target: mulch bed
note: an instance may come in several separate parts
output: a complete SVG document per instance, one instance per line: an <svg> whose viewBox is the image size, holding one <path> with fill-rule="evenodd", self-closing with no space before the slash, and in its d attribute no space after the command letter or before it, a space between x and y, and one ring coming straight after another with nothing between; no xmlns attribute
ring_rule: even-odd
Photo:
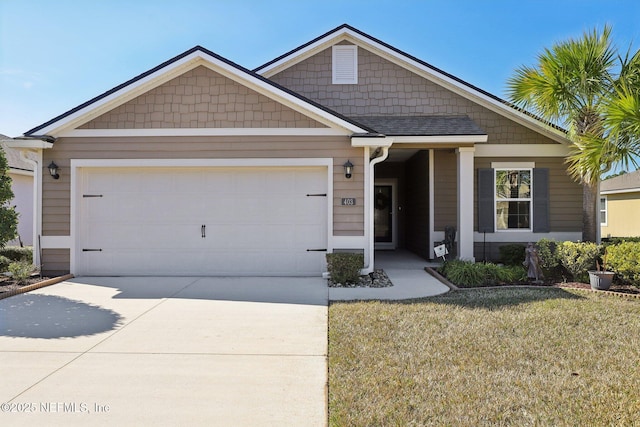
<svg viewBox="0 0 640 427"><path fill-rule="evenodd" d="M623 293L627 294L640 295L640 288L635 287L630 285L620 284L613 283L609 289L609 292L614 292ZM555 283L550 286L563 288L586 289L591 289L591 286L588 284L577 282L568 282L564 283Z"/></svg>
<svg viewBox="0 0 640 427"><path fill-rule="evenodd" d="M45 280L51 279L48 277L32 276L24 283L19 283L14 280L10 277L4 276L0 276L0 294L17 290L23 287L35 284Z"/></svg>
<svg viewBox="0 0 640 427"><path fill-rule="evenodd" d="M338 287L351 288L362 287L379 288L393 286L393 284L385 272L381 269L377 269L367 275L361 276L357 282L348 282L345 284L340 283L336 283L329 279L329 287Z"/></svg>
<svg viewBox="0 0 640 427"><path fill-rule="evenodd" d="M52 278L47 277L33 276L23 283L19 283L8 277L4 276L0 276L0 300L13 296L58 283L75 277L71 274L61 276Z"/></svg>

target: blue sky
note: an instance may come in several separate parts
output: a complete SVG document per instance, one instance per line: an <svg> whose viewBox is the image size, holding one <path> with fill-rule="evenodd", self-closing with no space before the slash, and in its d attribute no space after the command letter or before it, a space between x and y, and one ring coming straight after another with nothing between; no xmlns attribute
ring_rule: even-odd
<svg viewBox="0 0 640 427"><path fill-rule="evenodd" d="M617 44L625 50L631 42L637 50L640 46L640 0L427 0L421 1L247 0L0 0L0 134L16 136L159 64L196 45L200 45L248 68L254 68L340 25L346 23L423 60L491 93L503 97L506 81L516 67L525 64L533 64L538 53L556 41L579 36L586 30L611 24Z"/></svg>

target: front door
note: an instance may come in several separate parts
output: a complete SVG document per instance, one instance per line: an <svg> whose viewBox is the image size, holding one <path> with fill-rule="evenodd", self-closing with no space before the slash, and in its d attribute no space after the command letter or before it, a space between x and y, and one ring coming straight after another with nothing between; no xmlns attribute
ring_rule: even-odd
<svg viewBox="0 0 640 427"><path fill-rule="evenodd" d="M375 249L396 249L396 231L394 213L395 205L394 201L395 185L391 182L377 182L374 188L374 198L373 202L374 208L374 222L375 244Z"/></svg>

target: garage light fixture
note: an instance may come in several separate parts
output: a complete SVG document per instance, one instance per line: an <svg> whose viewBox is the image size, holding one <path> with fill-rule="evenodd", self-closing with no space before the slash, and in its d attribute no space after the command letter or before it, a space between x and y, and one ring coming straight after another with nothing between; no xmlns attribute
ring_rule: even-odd
<svg viewBox="0 0 640 427"><path fill-rule="evenodd" d="M60 177L58 173L58 167L52 160L48 167L50 174L53 178L57 180Z"/></svg>
<svg viewBox="0 0 640 427"><path fill-rule="evenodd" d="M347 161L344 165L343 164L346 179L350 179L352 177L352 173L354 165L348 160Z"/></svg>

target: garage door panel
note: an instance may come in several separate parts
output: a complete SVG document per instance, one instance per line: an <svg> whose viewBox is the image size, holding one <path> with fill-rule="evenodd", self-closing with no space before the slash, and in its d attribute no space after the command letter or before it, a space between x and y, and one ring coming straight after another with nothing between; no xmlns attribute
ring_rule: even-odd
<svg viewBox="0 0 640 427"><path fill-rule="evenodd" d="M307 194L326 193L327 168L222 168L105 168L85 169L82 174L83 192L98 191L103 198L81 199L80 245L84 247L101 248L102 252L79 252L79 274L187 275L318 275L324 270L324 252L307 252L307 249L321 249L327 246L327 197L307 197ZM206 238L201 234L205 225Z"/></svg>

